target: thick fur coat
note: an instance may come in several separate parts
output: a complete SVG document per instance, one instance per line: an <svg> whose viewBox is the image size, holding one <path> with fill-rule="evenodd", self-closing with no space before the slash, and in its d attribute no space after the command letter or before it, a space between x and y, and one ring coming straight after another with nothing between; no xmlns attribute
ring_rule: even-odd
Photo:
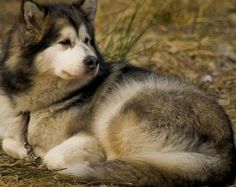
<svg viewBox="0 0 236 187"><path fill-rule="evenodd" d="M20 114L29 112L31 117L28 126L28 141L33 147L35 154L43 158L43 163L50 169L60 169L65 168L62 173L75 175L83 180L104 181L115 183L131 183L135 185L152 186L223 186L232 182L235 172L235 152L232 128L229 120L222 108L215 100L194 87L173 78L125 64L110 64L104 63L102 57L97 49L94 34L94 22L97 4L96 0L79 0L72 4L39 4L26 0L22 4L19 21L9 33L4 46L3 58L1 60L1 89L5 98L13 110L16 122L11 124L5 133L3 148L9 155L19 158L23 158L27 156L23 145L24 141L22 137L25 119Z"/></svg>

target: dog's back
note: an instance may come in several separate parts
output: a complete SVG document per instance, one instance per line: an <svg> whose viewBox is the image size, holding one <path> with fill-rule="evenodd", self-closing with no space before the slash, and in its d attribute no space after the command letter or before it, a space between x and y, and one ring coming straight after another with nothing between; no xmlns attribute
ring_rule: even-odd
<svg viewBox="0 0 236 187"><path fill-rule="evenodd" d="M130 67L124 66L120 69L115 68L115 72L119 78L114 75L114 82L118 81L116 85L110 81L113 86L109 87L107 83L105 85L109 88L109 92L105 96L105 100L100 100L101 102L96 110L93 128L93 132L98 138L102 145L106 154L107 162L89 165L86 169L79 170L77 174L86 178L90 178L102 181L121 182L128 182L140 185L173 186L218 185L224 185L233 181L234 170L235 152L233 140L233 135L230 122L223 110L214 100L198 90L174 79L160 76L156 74ZM72 167L70 172L76 173L76 167Z"/></svg>

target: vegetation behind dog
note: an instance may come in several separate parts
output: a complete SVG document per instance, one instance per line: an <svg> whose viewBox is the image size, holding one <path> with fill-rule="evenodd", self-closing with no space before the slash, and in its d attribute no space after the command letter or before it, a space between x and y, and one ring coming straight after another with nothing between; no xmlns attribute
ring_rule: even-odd
<svg viewBox="0 0 236 187"><path fill-rule="evenodd" d="M114 2L107 0L99 0L98 14L96 27L98 44L107 61L129 61L130 63L164 73L169 73L186 80L198 86L202 89L217 97L219 101L224 107L229 115L235 129L236 129L236 21L236 2L233 0L171 0L164 1L148 0L118 0ZM25 161L17 161L7 156L1 150L0 155L0 186L14 186L18 187L33 186L95 186L101 184L90 184L79 181L74 178L57 175L54 171L49 171L44 168L37 168ZM0 1L0 36L1 38L14 20L19 8L19 0L9 0L7 1ZM74 0L57 0L64 2L70 2ZM121 186L128 186L131 184L118 184ZM37 0L40 2L47 0ZM104 182L100 183L108 185Z"/></svg>

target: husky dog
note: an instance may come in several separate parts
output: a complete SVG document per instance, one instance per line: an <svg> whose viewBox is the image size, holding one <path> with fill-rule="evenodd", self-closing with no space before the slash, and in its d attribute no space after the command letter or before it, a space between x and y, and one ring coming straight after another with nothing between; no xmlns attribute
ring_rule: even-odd
<svg viewBox="0 0 236 187"><path fill-rule="evenodd" d="M94 25L97 4L96 0L78 0L71 4L40 4L27 0L23 0L21 8L21 13L17 22L9 33L4 45L3 57L1 61L1 88L8 97L16 114L30 113L27 138L34 150L35 154L43 159L43 163L50 169L60 169L65 168L62 173L74 175L84 180L99 181L105 181L113 183L131 183L135 185L152 186L224 186L232 182L234 177L235 153L232 128L229 119L223 110L214 100L197 89L178 80L124 64L105 64L96 46L94 34ZM3 144L3 148L9 155L19 158L23 158L27 156L23 146L24 138L19 138L23 132L25 122L24 115L20 115L16 124L11 124L12 128L8 128Z"/></svg>

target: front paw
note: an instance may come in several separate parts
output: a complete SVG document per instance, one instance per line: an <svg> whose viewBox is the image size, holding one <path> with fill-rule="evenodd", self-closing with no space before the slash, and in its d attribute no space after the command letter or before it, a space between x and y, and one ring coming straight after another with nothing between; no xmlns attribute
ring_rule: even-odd
<svg viewBox="0 0 236 187"><path fill-rule="evenodd" d="M89 173L93 171L91 170L93 169L89 168L89 163L85 161L85 162L80 163L79 159L79 157L77 163L75 160L74 164L70 164L66 163L66 157L62 156L64 155L59 153L55 150L52 150L47 153L44 158L43 163L48 169L53 170L58 170L58 173L62 174L71 175L75 175L75 176L83 178L85 176Z"/></svg>
<svg viewBox="0 0 236 187"><path fill-rule="evenodd" d="M2 147L5 153L14 158L19 159L23 159L27 158L27 152L25 148L23 143L15 140L16 139L10 138L6 138L3 140Z"/></svg>
<svg viewBox="0 0 236 187"><path fill-rule="evenodd" d="M65 159L63 154L62 153L58 153L57 151L53 149L54 150L49 151L45 156L43 159L43 163L47 168L51 170L60 169L65 169Z"/></svg>

